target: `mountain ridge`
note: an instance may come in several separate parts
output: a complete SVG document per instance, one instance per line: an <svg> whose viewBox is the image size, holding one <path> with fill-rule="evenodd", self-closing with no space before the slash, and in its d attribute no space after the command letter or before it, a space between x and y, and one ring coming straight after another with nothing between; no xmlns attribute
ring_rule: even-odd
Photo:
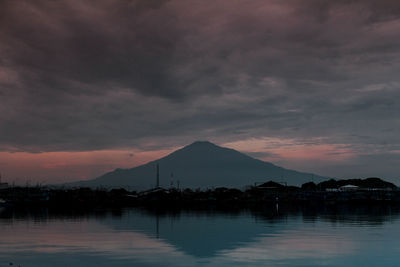
<svg viewBox="0 0 400 267"><path fill-rule="evenodd" d="M72 186L107 187L128 187L137 190L149 189L156 185L156 166L158 163L160 170L160 186L167 187L178 185L178 180L180 188L205 188L222 186L229 187L242 187L256 183L261 183L270 180L285 182L290 185L301 185L302 183L310 181L311 177L316 181L320 181L331 178L283 168L272 163L260 160L233 149L219 146L207 141L197 141L191 144L177 150L164 157L133 168L124 169L118 168L91 180L78 182L67 184Z"/></svg>

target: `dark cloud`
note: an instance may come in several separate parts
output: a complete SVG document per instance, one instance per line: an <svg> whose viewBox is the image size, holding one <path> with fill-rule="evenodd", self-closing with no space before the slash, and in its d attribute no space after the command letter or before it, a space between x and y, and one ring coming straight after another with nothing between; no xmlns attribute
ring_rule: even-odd
<svg viewBox="0 0 400 267"><path fill-rule="evenodd" d="M31 151L93 150L137 146L166 147L185 144L195 139L208 139L218 142L223 142L262 137L293 138L307 142L317 139L332 144L350 144L360 155L368 153L370 149L382 154L388 153L400 144L398 136L400 108L396 101L400 96L400 36L400 5L395 1L277 1L215 1L206 4L196 1L10 1L1 1L0 12L0 146L4 151Z"/></svg>

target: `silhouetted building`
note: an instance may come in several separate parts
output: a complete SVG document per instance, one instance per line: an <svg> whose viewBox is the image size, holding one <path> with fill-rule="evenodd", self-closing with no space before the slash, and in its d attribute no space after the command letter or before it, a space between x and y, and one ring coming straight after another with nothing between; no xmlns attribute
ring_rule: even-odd
<svg viewBox="0 0 400 267"><path fill-rule="evenodd" d="M259 189L269 189L274 190L281 189L285 188L285 186L279 183L273 181L269 181L269 182L264 183L256 187Z"/></svg>
<svg viewBox="0 0 400 267"><path fill-rule="evenodd" d="M355 186L355 185L348 184L348 185L341 186L339 189L339 191L357 191L359 188L359 186Z"/></svg>
<svg viewBox="0 0 400 267"><path fill-rule="evenodd" d="M0 190L3 189L7 189L9 187L8 184L9 183L1 183L0 181Z"/></svg>

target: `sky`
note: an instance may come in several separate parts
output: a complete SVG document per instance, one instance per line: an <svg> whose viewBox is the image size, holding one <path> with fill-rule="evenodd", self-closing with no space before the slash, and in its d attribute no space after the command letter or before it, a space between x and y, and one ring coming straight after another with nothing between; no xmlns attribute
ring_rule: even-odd
<svg viewBox="0 0 400 267"><path fill-rule="evenodd" d="M54 183L93 178L113 169L133 167L158 158L197 140L208 140L216 144L236 149L249 155L288 168L339 178L361 178L377 176L400 184L400 104L400 2L384 0L337 1L319 0L217 0L209 1L187 0L138 0L54 1L2 0L0 4L0 170L4 180L20 183Z"/></svg>

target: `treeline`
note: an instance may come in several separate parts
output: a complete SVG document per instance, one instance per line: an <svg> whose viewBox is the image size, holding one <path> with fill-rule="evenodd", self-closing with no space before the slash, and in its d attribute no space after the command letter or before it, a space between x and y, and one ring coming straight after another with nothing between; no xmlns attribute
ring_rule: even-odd
<svg viewBox="0 0 400 267"><path fill-rule="evenodd" d="M317 184L310 182L303 184L301 187L302 190L310 190L314 191L319 190L325 190L329 188L332 189L338 189L343 186L349 185L353 185L362 188L370 188L381 189L386 188L397 189L397 186L392 183L383 180L375 177L363 179L353 179L339 180L329 179L331 180L321 182Z"/></svg>

